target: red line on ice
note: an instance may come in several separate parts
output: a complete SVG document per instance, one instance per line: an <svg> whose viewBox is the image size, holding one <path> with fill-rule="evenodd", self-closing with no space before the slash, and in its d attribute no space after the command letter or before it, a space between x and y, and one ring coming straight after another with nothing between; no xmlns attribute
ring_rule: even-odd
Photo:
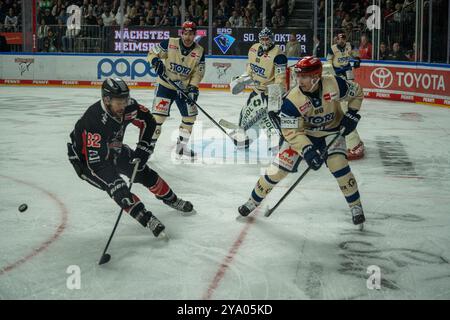
<svg viewBox="0 0 450 320"><path fill-rule="evenodd" d="M65 229L67 223L68 211L66 207L62 201L54 194L32 183L6 176L0 174L0 177L8 179L16 182L22 184L29 186L40 191L46 195L55 202L58 206L60 210L61 218L61 222L52 236L42 243L39 247L35 248L32 252L20 259L0 269L0 276L14 269L19 266L28 261L40 253L46 250L49 246L51 244L57 240Z"/></svg>
<svg viewBox="0 0 450 320"><path fill-rule="evenodd" d="M224 277L227 270L233 261L235 256L243 242L247 234L250 227L255 220L255 216L259 213L259 208L257 208L255 214L249 217L244 227L228 252L228 253L222 262L211 283L210 283L206 293L204 294L203 299L207 300L211 299L212 295L219 285L219 284Z"/></svg>

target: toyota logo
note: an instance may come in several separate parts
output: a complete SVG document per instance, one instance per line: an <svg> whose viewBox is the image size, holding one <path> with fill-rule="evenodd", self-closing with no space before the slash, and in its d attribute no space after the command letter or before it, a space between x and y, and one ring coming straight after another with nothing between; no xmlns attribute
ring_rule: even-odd
<svg viewBox="0 0 450 320"><path fill-rule="evenodd" d="M370 76L371 83L376 87L379 88L386 88L390 86L392 84L393 80L393 76L390 70L386 68L382 67L380 67L373 70Z"/></svg>

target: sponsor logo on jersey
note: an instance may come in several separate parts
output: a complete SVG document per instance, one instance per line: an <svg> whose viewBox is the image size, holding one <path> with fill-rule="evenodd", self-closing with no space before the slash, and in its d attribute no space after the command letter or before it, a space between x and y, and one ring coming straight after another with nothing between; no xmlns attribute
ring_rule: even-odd
<svg viewBox="0 0 450 320"><path fill-rule="evenodd" d="M145 77L146 76L155 77L158 75L153 72L150 65L146 60L142 59L134 59L131 63L126 59L122 58L111 60L113 59L106 58L99 60L97 67L97 78L101 79L104 77L109 77L113 76L122 77L128 77L132 79Z"/></svg>
<svg viewBox="0 0 450 320"><path fill-rule="evenodd" d="M306 103L301 106L300 106L299 110L301 114L305 114L312 106L312 105L310 101L307 101Z"/></svg>
<svg viewBox="0 0 450 320"><path fill-rule="evenodd" d="M220 34L214 38L214 40L216 44L222 52L224 55L229 50L235 41L235 38L228 34Z"/></svg>
<svg viewBox="0 0 450 320"><path fill-rule="evenodd" d="M170 70L178 74L187 75L185 76L189 75L192 69L182 65L180 65L176 63L171 62L170 65Z"/></svg>
<svg viewBox="0 0 450 320"><path fill-rule="evenodd" d="M298 118L291 118L281 117L281 121L280 122L281 128L286 129L294 129L298 128Z"/></svg>
<svg viewBox="0 0 450 320"><path fill-rule="evenodd" d="M349 63L350 57L339 57L337 60L339 64L345 65Z"/></svg>
<svg viewBox="0 0 450 320"><path fill-rule="evenodd" d="M313 125L317 126L318 125L322 125L331 122L335 117L335 113L333 112L322 116L305 116L305 121Z"/></svg>
<svg viewBox="0 0 450 320"><path fill-rule="evenodd" d="M100 156L98 155L98 151L96 150L90 150L92 149L88 150L88 159L90 163L96 163L100 161Z"/></svg>
<svg viewBox="0 0 450 320"><path fill-rule="evenodd" d="M326 93L323 95L323 99L328 102L333 100L337 100L336 99L338 95L336 92L328 92L330 93Z"/></svg>
<svg viewBox="0 0 450 320"><path fill-rule="evenodd" d="M101 121L104 125L106 125L108 116L106 112L102 114Z"/></svg>
<svg viewBox="0 0 450 320"><path fill-rule="evenodd" d="M264 77L265 72L265 68L264 68L252 63L250 63L250 67L254 73L258 75L259 76Z"/></svg>

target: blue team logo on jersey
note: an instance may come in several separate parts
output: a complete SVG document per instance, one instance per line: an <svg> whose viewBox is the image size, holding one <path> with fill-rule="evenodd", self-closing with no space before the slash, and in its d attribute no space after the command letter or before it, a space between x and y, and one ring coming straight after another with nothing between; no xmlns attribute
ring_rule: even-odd
<svg viewBox="0 0 450 320"><path fill-rule="evenodd" d="M235 38L230 35L224 34L220 34L214 38L214 40L219 48L222 52L224 55L229 50L235 41Z"/></svg>

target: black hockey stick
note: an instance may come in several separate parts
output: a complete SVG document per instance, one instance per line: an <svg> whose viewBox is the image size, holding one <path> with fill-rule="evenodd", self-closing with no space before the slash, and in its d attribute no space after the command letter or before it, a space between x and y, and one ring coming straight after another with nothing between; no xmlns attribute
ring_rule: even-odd
<svg viewBox="0 0 450 320"><path fill-rule="evenodd" d="M264 213L265 217L269 217L277 208L283 201L301 181L311 169L312 168L308 166L308 167L294 183L286 192L276 204L273 208L267 208L266 212ZM320 157L323 158L332 144L343 134L344 130L344 128L342 128L330 142L322 152L321 151Z"/></svg>
<svg viewBox="0 0 450 320"><path fill-rule="evenodd" d="M163 74L160 78L171 85L176 88L177 92L183 96L189 103L194 105L201 111L202 111L205 116L209 119L224 133L231 139L232 139L235 145L241 144L245 144L245 142L239 141L231 136L229 133L227 133L225 129L201 107L192 99L191 99L187 93L183 90L172 80Z"/></svg>
<svg viewBox="0 0 450 320"><path fill-rule="evenodd" d="M99 261L99 265L105 264L105 263L109 262L111 258L110 254L106 253L114 234L122 215L124 209L122 208L117 219L111 234L105 247L101 257ZM136 175L140 160L136 159L133 162L134 166L132 175L130 179L130 184L128 190L130 192Z"/></svg>

